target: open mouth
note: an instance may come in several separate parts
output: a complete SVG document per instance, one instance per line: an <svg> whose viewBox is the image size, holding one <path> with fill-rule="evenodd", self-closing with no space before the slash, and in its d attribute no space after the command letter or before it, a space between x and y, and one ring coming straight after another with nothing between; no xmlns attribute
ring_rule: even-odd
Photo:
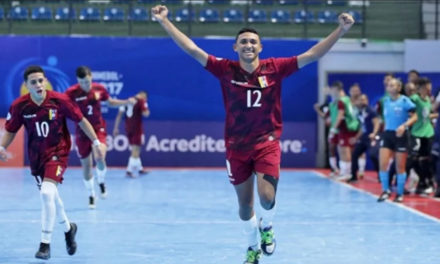
<svg viewBox="0 0 440 264"><path fill-rule="evenodd" d="M43 89L39 90L38 89L37 94L39 94L41 95L43 93Z"/></svg>

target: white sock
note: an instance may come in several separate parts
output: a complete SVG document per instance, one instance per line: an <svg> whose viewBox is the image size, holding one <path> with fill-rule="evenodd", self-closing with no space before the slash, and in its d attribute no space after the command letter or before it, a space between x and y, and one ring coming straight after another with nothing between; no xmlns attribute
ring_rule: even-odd
<svg viewBox="0 0 440 264"><path fill-rule="evenodd" d="M276 209L276 205L275 204L272 208L272 209L267 210L261 207L261 216L262 220L261 222L261 226L263 229L272 226L272 222L275 214Z"/></svg>
<svg viewBox="0 0 440 264"><path fill-rule="evenodd" d="M84 179L84 184L89 193L89 196L95 197L94 180L93 176L91 179L87 180Z"/></svg>
<svg viewBox="0 0 440 264"><path fill-rule="evenodd" d="M364 174L366 165L366 159L362 157L361 156L358 160L359 173Z"/></svg>
<svg viewBox="0 0 440 264"><path fill-rule="evenodd" d="M107 169L106 165L103 170L101 170L96 167L96 170L98 181L99 184L104 183L107 170Z"/></svg>
<svg viewBox="0 0 440 264"><path fill-rule="evenodd" d="M244 232L248 240L248 246L254 248L252 249L256 249L258 246L258 227L256 215L254 213L254 216L250 219L246 221L241 221L243 222Z"/></svg>
<svg viewBox="0 0 440 264"><path fill-rule="evenodd" d="M41 187L40 194L42 206L42 216L41 214L42 221L42 225L41 242L43 243L50 244L56 216L56 209L55 200L57 189L56 185L51 182L43 181Z"/></svg>
<svg viewBox="0 0 440 264"><path fill-rule="evenodd" d="M70 227L70 222L67 216L65 211L63 202L60 197L58 189L57 191L55 200L56 202L56 211L59 221L60 224L64 225L64 231L65 233L69 231L71 226Z"/></svg>
<svg viewBox="0 0 440 264"><path fill-rule="evenodd" d="M350 175L351 173L351 163L349 162L344 161L340 160L339 162L341 175Z"/></svg>
<svg viewBox="0 0 440 264"><path fill-rule="evenodd" d="M132 172L133 174L135 167L135 158L134 158L130 156L129 161L127 166L127 170L128 172Z"/></svg>
<svg viewBox="0 0 440 264"><path fill-rule="evenodd" d="M136 158L135 159L135 163L137 167L137 171L139 171L143 170L143 167L142 162L140 158L140 157Z"/></svg>
<svg viewBox="0 0 440 264"><path fill-rule="evenodd" d="M337 162L337 158L335 157L329 157L329 163L333 171L337 171L338 169Z"/></svg>

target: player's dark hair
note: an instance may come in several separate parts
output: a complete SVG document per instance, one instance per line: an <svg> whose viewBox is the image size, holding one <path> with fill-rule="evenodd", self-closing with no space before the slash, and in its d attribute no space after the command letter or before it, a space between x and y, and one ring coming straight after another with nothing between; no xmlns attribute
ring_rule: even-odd
<svg viewBox="0 0 440 264"><path fill-rule="evenodd" d="M342 91L344 86L343 83L340 81L334 81L331 85L331 87L335 87L340 91L341 89Z"/></svg>
<svg viewBox="0 0 440 264"><path fill-rule="evenodd" d="M87 75L91 75L91 71L89 67L85 66L79 66L76 70L76 75L77 77L82 79L86 77Z"/></svg>
<svg viewBox="0 0 440 264"><path fill-rule="evenodd" d="M32 65L30 66L29 66L25 69L24 74L23 76L25 81L27 81L29 75L35 73L43 73L44 76L45 74L44 70L40 66L36 65Z"/></svg>
<svg viewBox="0 0 440 264"><path fill-rule="evenodd" d="M429 78L425 77L421 77L417 79L415 83L418 89L419 89L426 86L427 84L431 84L431 80Z"/></svg>
<svg viewBox="0 0 440 264"><path fill-rule="evenodd" d="M237 40L241 34L246 33L248 32L253 33L259 36L260 37L259 33L253 28L247 27L240 29L236 36L235 40Z"/></svg>
<svg viewBox="0 0 440 264"><path fill-rule="evenodd" d="M409 71L408 74L410 73L414 73L418 76L420 76L420 74L417 70L413 69Z"/></svg>
<svg viewBox="0 0 440 264"><path fill-rule="evenodd" d="M385 74L385 78L387 76L389 76L393 78L395 77L394 74L395 73L389 72Z"/></svg>

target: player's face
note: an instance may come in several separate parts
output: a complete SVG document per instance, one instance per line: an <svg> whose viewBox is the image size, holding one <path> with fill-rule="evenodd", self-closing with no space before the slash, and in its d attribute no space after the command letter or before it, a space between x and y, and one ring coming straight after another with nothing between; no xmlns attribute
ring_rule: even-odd
<svg viewBox="0 0 440 264"><path fill-rule="evenodd" d="M333 99L335 99L339 98L339 91L337 87L335 87L331 86L329 90L329 93Z"/></svg>
<svg viewBox="0 0 440 264"><path fill-rule="evenodd" d="M259 36L257 34L250 32L247 32L240 34L235 44L234 45L234 51L238 53L240 60L242 60L245 62L249 63L253 61L258 58L259 54L262 50L262 47Z"/></svg>
<svg viewBox="0 0 440 264"><path fill-rule="evenodd" d="M369 102L368 103L368 98L364 95L362 95L362 97L361 95L357 101L357 107L360 108L364 108L368 106Z"/></svg>
<svg viewBox="0 0 440 264"><path fill-rule="evenodd" d="M405 94L408 96L410 96L414 94L415 92L416 94L416 89L413 83L409 82L411 83L407 83L405 86Z"/></svg>
<svg viewBox="0 0 440 264"><path fill-rule="evenodd" d="M83 90L85 91L89 91L91 88L92 80L92 76L90 75L88 75L83 78L77 78L78 83Z"/></svg>
<svg viewBox="0 0 440 264"><path fill-rule="evenodd" d="M408 82L409 82L416 83L414 82L418 79L418 75L414 72L410 72L408 75Z"/></svg>
<svg viewBox="0 0 440 264"><path fill-rule="evenodd" d="M29 75L28 74L28 78L26 82L26 86L29 91L30 95L35 99L39 101L44 99L46 95L46 79L43 73L33 73Z"/></svg>
<svg viewBox="0 0 440 264"><path fill-rule="evenodd" d="M432 95L431 94L432 88L432 84L429 83L421 87L420 88L419 90L421 95L426 96Z"/></svg>
<svg viewBox="0 0 440 264"><path fill-rule="evenodd" d="M397 80L395 79L391 79L388 83L388 84L386 88L387 92L391 95L397 95L400 91L400 87Z"/></svg>
<svg viewBox="0 0 440 264"><path fill-rule="evenodd" d="M361 95L361 91L359 87L360 86L352 86L350 89L350 97L355 98L359 97Z"/></svg>
<svg viewBox="0 0 440 264"><path fill-rule="evenodd" d="M388 75L387 74L384 78L383 83L384 83L384 87L387 87L388 86L388 82L392 79L392 76Z"/></svg>

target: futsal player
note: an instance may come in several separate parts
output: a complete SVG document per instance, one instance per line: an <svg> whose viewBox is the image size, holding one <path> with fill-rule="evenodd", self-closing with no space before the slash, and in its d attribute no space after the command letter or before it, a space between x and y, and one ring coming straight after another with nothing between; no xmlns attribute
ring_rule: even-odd
<svg viewBox="0 0 440 264"><path fill-rule="evenodd" d="M66 118L74 120L92 143L98 159L103 158L103 149L91 125L76 106L72 104L67 95L46 89L47 80L43 69L39 66L29 66L24 73L24 81L29 93L20 97L13 102L6 117L5 132L0 142L0 160L7 161L6 149L12 142L18 130L24 125L28 138L28 153L32 175L36 178L40 191L42 210L41 218L42 222L41 243L35 257L41 259L49 259L52 234L57 214L65 232L66 249L69 255L75 254L77 247L75 237L77 230L77 225L69 220L64 209L63 203L58 192L57 185L63 181L63 175L65 171L71 146L70 135L66 123Z"/></svg>
<svg viewBox="0 0 440 264"><path fill-rule="evenodd" d="M211 73L220 80L226 112L225 137L228 176L236 191L239 204L239 215L242 221L248 241L248 247L245 263L258 263L261 253L257 238L259 225L261 240L261 251L268 256L274 253L276 244L272 222L275 211L275 197L280 171L280 158L281 154L279 140L282 128L280 97L282 80L306 65L319 59L350 29L354 22L353 18L348 14L340 14L339 19L339 27L326 38L304 53L297 56L260 60L259 55L263 48L257 31L247 28L240 30L237 35L233 48L240 60L236 61L213 57L199 47L189 38L176 28L167 17L169 11L165 6L159 5L152 8L152 14L177 45L196 60ZM255 177L257 181L257 186L262 212L259 224L253 208L254 186Z"/></svg>
<svg viewBox="0 0 440 264"><path fill-rule="evenodd" d="M329 136L329 142L334 141L333 137L337 137L337 141L338 147L337 147L340 160L339 162L340 174L336 180L349 180L351 177L351 155L359 129L359 121L356 116L353 109L350 98L345 93L343 87L343 83L339 81L335 81L330 87L330 91L334 100L330 105L330 110L331 124Z"/></svg>
<svg viewBox="0 0 440 264"><path fill-rule="evenodd" d="M146 174L146 171L144 171L141 160L140 155L143 133L142 118L150 116L150 112L147 101L148 97L147 92L141 91L135 96L136 102L134 105L121 106L117 115L114 126L113 135L115 136L119 134L119 125L123 114L125 118L125 128L126 134L128 138L131 150L131 154L128 163L126 173L127 177L135 177L135 173L138 173L139 175Z"/></svg>
<svg viewBox="0 0 440 264"><path fill-rule="evenodd" d="M388 81L387 90L388 96L384 98L383 103L384 132L380 144L379 158L380 162L380 170L379 174L383 191L377 202L382 202L388 199L391 193L390 188L390 176L388 170L390 160L394 157L396 169L397 187L397 194L394 200L396 202L403 202L404 188L406 180L406 162L408 154L408 130L417 120L417 115L414 113L415 109L415 105L409 98L404 95L400 94L402 87L401 82L394 78Z"/></svg>
<svg viewBox="0 0 440 264"><path fill-rule="evenodd" d="M428 195L434 191L434 185L432 172L431 153L434 135L434 129L431 120L436 117L436 114L432 114L431 93L432 88L431 81L427 78L423 77L416 80L417 93L412 95L410 98L416 106L417 121L414 124L411 129L411 137L412 143L411 145L413 154L411 158L412 164L411 164L419 176L419 182L416 191L417 194Z"/></svg>
<svg viewBox="0 0 440 264"><path fill-rule="evenodd" d="M96 208L94 181L92 170L93 164L92 151L96 164L96 172L100 189L101 199L106 198L107 194L105 183L105 177L107 170L105 159L106 145L106 124L101 112L101 102L108 101L109 106L116 107L135 103L133 98L125 100L114 99L110 97L108 92L103 85L92 82L92 74L90 68L86 66L79 66L76 71L76 75L78 83L67 89L66 93L73 103L78 105L85 118L91 123L99 140L103 144L104 152L104 157L101 159L96 159L96 153L93 152L92 143L85 133L81 130L79 126L76 127L75 140L78 154L83 169L84 181L85 186L89 193L89 208L92 209Z"/></svg>
<svg viewBox="0 0 440 264"><path fill-rule="evenodd" d="M364 174L365 164L364 164L363 168L359 166L359 159L363 154L367 153L373 142L375 142L376 135L378 134L380 126L380 121L378 117L376 112L369 106L368 98L366 94L361 94L356 102L356 106L358 110L357 116L360 123L360 128L356 143L354 147L352 155L351 172L351 177L350 182L354 182L358 180L358 170L359 172L359 179ZM372 159L373 164L377 171L378 165L378 160ZM365 159L363 163L366 163Z"/></svg>

